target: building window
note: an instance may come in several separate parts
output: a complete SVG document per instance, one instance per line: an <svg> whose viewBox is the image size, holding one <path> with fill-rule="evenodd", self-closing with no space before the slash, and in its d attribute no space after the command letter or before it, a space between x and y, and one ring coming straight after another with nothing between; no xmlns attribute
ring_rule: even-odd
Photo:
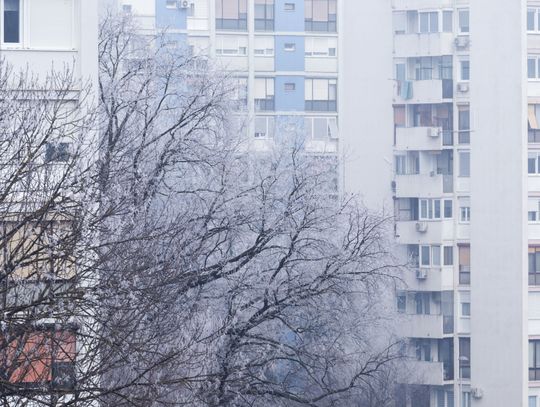
<svg viewBox="0 0 540 407"><path fill-rule="evenodd" d="M284 84L284 91L287 92L292 92L296 90L296 84L292 82L288 82Z"/></svg>
<svg viewBox="0 0 540 407"><path fill-rule="evenodd" d="M528 155L528 174L540 174L540 152L529 152Z"/></svg>
<svg viewBox="0 0 540 407"><path fill-rule="evenodd" d="M459 284L467 285L470 284L470 271L471 273L470 264L470 246L459 245Z"/></svg>
<svg viewBox="0 0 540 407"><path fill-rule="evenodd" d="M236 78L235 81L232 96L231 98L235 108L242 111L247 108L248 84L247 78Z"/></svg>
<svg viewBox="0 0 540 407"><path fill-rule="evenodd" d="M398 293L397 296L397 308L398 312L403 313L407 312L406 311L406 294L404 293Z"/></svg>
<svg viewBox="0 0 540 407"><path fill-rule="evenodd" d="M20 0L4 0L4 34L3 43L20 43Z"/></svg>
<svg viewBox="0 0 540 407"><path fill-rule="evenodd" d="M530 286L540 286L540 247L531 246L528 250L528 280Z"/></svg>
<svg viewBox="0 0 540 407"><path fill-rule="evenodd" d="M540 64L539 59L540 57L537 55L529 55L528 57L527 66L528 78L531 79L540 79Z"/></svg>
<svg viewBox="0 0 540 407"><path fill-rule="evenodd" d="M471 407L471 393L468 391L463 391L462 394L462 406L460 407Z"/></svg>
<svg viewBox="0 0 540 407"><path fill-rule="evenodd" d="M540 9L533 8L529 8L527 11L527 31L532 32L536 32L540 31Z"/></svg>
<svg viewBox="0 0 540 407"><path fill-rule="evenodd" d="M420 199L420 220L426 220L441 219L441 205L443 206L444 212L444 218L452 218L452 200L430 199Z"/></svg>
<svg viewBox="0 0 540 407"><path fill-rule="evenodd" d="M247 0L216 0L216 29L227 30L238 30L243 31L247 30Z"/></svg>
<svg viewBox="0 0 540 407"><path fill-rule="evenodd" d="M72 390L76 384L75 362L76 358L76 340L75 333L71 331L58 329L54 326L44 325L31 332L25 332L9 335L10 341L6 346L6 352L8 360L3 360L10 366L8 370L8 377L2 377L9 383L30 388L39 388L47 383L52 389L61 390Z"/></svg>
<svg viewBox="0 0 540 407"><path fill-rule="evenodd" d="M466 60L460 62L460 71L461 75L460 76L462 81L469 81L470 79L470 61Z"/></svg>
<svg viewBox="0 0 540 407"><path fill-rule="evenodd" d="M444 200L444 218L449 219L453 217L453 201L451 200Z"/></svg>
<svg viewBox="0 0 540 407"><path fill-rule="evenodd" d="M459 22L459 32L464 34L468 34L470 32L469 19L469 10L467 9L461 9L463 10L459 10L458 14Z"/></svg>
<svg viewBox="0 0 540 407"><path fill-rule="evenodd" d="M257 56L274 56L274 36L255 36L254 43L254 54Z"/></svg>
<svg viewBox="0 0 540 407"><path fill-rule="evenodd" d="M528 406L531 407L537 407L537 396L529 396L528 401Z"/></svg>
<svg viewBox="0 0 540 407"><path fill-rule="evenodd" d="M540 104L528 104L528 143L540 143Z"/></svg>
<svg viewBox="0 0 540 407"><path fill-rule="evenodd" d="M58 143L47 143L46 147L45 158L45 162L68 162L71 156L70 149L70 143L64 142L60 142Z"/></svg>
<svg viewBox="0 0 540 407"><path fill-rule="evenodd" d="M470 317L470 303L468 302L462 302L461 305L461 315L465 317Z"/></svg>
<svg viewBox="0 0 540 407"><path fill-rule="evenodd" d="M216 35L216 55L235 56L247 56L248 37L244 35Z"/></svg>
<svg viewBox="0 0 540 407"><path fill-rule="evenodd" d="M312 57L335 57L337 54L337 38L333 37L306 37L305 42L305 56Z"/></svg>
<svg viewBox="0 0 540 407"><path fill-rule="evenodd" d="M337 79L305 79L305 111L337 111Z"/></svg>
<svg viewBox="0 0 540 407"><path fill-rule="evenodd" d="M274 94L274 78L255 78L255 109L258 111L269 111L274 110L275 106L274 101L275 92Z"/></svg>
<svg viewBox="0 0 540 407"><path fill-rule="evenodd" d="M176 9L178 4L177 0L166 0L166 8L171 9Z"/></svg>
<svg viewBox="0 0 540 407"><path fill-rule="evenodd" d="M130 4L126 4L122 5L122 11L127 14L131 14L132 12L132 5Z"/></svg>
<svg viewBox="0 0 540 407"><path fill-rule="evenodd" d="M441 267L441 245L421 245L419 248L420 259L419 264L420 267ZM450 255L448 251L444 250L444 257L445 255L444 262L446 263L448 260L447 256ZM417 255L413 250L411 254L413 261L416 261ZM413 245L412 247L418 247Z"/></svg>
<svg viewBox="0 0 540 407"><path fill-rule="evenodd" d="M333 117L305 117L304 122L305 132L307 140L314 140L325 141L329 139L337 139L338 137L337 118Z"/></svg>
<svg viewBox="0 0 540 407"><path fill-rule="evenodd" d="M275 133L275 118L272 116L258 116L255 118L254 129L254 134L255 138L273 138Z"/></svg>
<svg viewBox="0 0 540 407"><path fill-rule="evenodd" d="M462 206L461 208L460 206L460 222L463 223L469 223L470 221L470 207L466 206Z"/></svg>
<svg viewBox="0 0 540 407"><path fill-rule="evenodd" d="M531 222L536 222L540 221L540 201L537 197L537 199L533 199L529 198L528 203L528 221Z"/></svg>
<svg viewBox="0 0 540 407"><path fill-rule="evenodd" d="M296 49L296 44L294 43L285 43L284 46L284 51L289 52L294 52Z"/></svg>
<svg viewBox="0 0 540 407"><path fill-rule="evenodd" d="M284 6L284 11L291 12L295 11L295 3L285 3Z"/></svg>
<svg viewBox="0 0 540 407"><path fill-rule="evenodd" d="M435 33L439 32L439 12L419 12L419 33Z"/></svg>
<svg viewBox="0 0 540 407"><path fill-rule="evenodd" d="M424 314L425 315L430 315L431 298L431 294L428 292L417 292L419 293L415 293L415 296L416 314L420 315Z"/></svg>
<svg viewBox="0 0 540 407"><path fill-rule="evenodd" d="M450 10L447 10L443 11L443 32L453 32L453 12Z"/></svg>
<svg viewBox="0 0 540 407"><path fill-rule="evenodd" d="M260 31L274 31L274 0L255 0L255 7L254 11L255 15L255 30Z"/></svg>
<svg viewBox="0 0 540 407"><path fill-rule="evenodd" d="M529 340L529 381L540 381L540 340Z"/></svg>
<svg viewBox="0 0 540 407"><path fill-rule="evenodd" d="M459 363L460 377L463 378L470 379L471 377L470 367L471 361L471 357L470 338L459 338Z"/></svg>
<svg viewBox="0 0 540 407"><path fill-rule="evenodd" d="M453 265L453 247L451 246L444 246L443 251L443 256L444 260L443 265L445 266L449 266Z"/></svg>
<svg viewBox="0 0 540 407"><path fill-rule="evenodd" d="M470 144L470 110L469 105L458 105L458 144Z"/></svg>
<svg viewBox="0 0 540 407"><path fill-rule="evenodd" d="M337 32L337 0L305 0L305 30L308 31L331 32Z"/></svg>
<svg viewBox="0 0 540 407"><path fill-rule="evenodd" d="M459 156L459 177L470 177L470 152L466 151L460 151L458 152Z"/></svg>

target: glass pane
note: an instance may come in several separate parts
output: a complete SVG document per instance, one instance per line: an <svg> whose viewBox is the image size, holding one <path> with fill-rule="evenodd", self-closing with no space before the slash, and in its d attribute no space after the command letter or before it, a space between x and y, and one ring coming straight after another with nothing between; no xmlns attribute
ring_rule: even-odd
<svg viewBox="0 0 540 407"><path fill-rule="evenodd" d="M440 256L441 254L441 250L440 246L432 246L432 265L436 266L440 266L441 264L441 260Z"/></svg>
<svg viewBox="0 0 540 407"><path fill-rule="evenodd" d="M453 20L452 22L453 15L452 11L443 11L443 31L446 32L452 32L453 30Z"/></svg>
<svg viewBox="0 0 540 407"><path fill-rule="evenodd" d="M431 12L430 15L430 31L431 33L435 33L439 31L439 29L438 12Z"/></svg>
<svg viewBox="0 0 540 407"><path fill-rule="evenodd" d="M429 14L427 13L421 13L419 14L420 18L420 33L427 33L429 29Z"/></svg>
<svg viewBox="0 0 540 407"><path fill-rule="evenodd" d="M440 219L441 217L441 201L437 199L438 200L434 200L434 218L436 219Z"/></svg>
<svg viewBox="0 0 540 407"><path fill-rule="evenodd" d="M430 247L428 246L421 246L421 265L425 266L429 266L430 264Z"/></svg>
<svg viewBox="0 0 540 407"><path fill-rule="evenodd" d="M463 10L459 11L459 19L460 31L463 33L468 33L469 31L469 10Z"/></svg>
<svg viewBox="0 0 540 407"><path fill-rule="evenodd" d="M535 27L535 10L533 9L529 9L527 13L527 30L530 31L534 31Z"/></svg>
<svg viewBox="0 0 540 407"><path fill-rule="evenodd" d="M20 0L4 0L4 43L16 43L20 42L20 17L19 13L20 5Z"/></svg>

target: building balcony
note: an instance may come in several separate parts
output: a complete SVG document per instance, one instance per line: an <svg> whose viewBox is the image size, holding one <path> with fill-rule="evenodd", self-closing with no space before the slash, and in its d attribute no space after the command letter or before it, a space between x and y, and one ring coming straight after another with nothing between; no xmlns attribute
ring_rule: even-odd
<svg viewBox="0 0 540 407"><path fill-rule="evenodd" d="M453 0L392 0L392 7L397 10L415 10L430 9L449 8L453 7Z"/></svg>
<svg viewBox="0 0 540 407"><path fill-rule="evenodd" d="M444 370L442 362L434 362L410 360L412 361L407 362L407 374L398 381L404 384L415 384L424 385L441 386L445 384L444 377Z"/></svg>
<svg viewBox="0 0 540 407"><path fill-rule="evenodd" d="M399 331L401 336L411 338L433 338L438 339L443 338L443 315L410 314L408 315L404 315L400 325Z"/></svg>
<svg viewBox="0 0 540 407"><path fill-rule="evenodd" d="M433 198L440 198L443 193L449 193L453 192L453 175L448 175L438 174L434 171L426 174L395 175L395 194L397 198L408 198L412 197Z"/></svg>
<svg viewBox="0 0 540 407"><path fill-rule="evenodd" d="M450 79L447 80L436 79L432 80L398 81L395 88L394 102L400 104L404 103L427 104L434 104L443 103L444 100L453 99L453 81Z"/></svg>
<svg viewBox="0 0 540 407"><path fill-rule="evenodd" d="M305 61L305 72L318 72L333 73L338 72L338 57L329 57L325 56L323 57L311 56L306 56Z"/></svg>
<svg viewBox="0 0 540 407"><path fill-rule="evenodd" d="M451 55L454 51L454 37L453 33L423 33L421 34L416 33L412 34L402 34L394 36L394 56L400 58L427 56Z"/></svg>
<svg viewBox="0 0 540 407"><path fill-rule="evenodd" d="M443 132L442 128L434 127L396 127L396 144L395 149L401 151L405 151L409 150L414 151L434 151L441 150L443 146Z"/></svg>
<svg viewBox="0 0 540 407"><path fill-rule="evenodd" d="M451 220L414 221L396 221L395 230L396 239L399 244L431 244L440 242L445 239L453 239L453 221Z"/></svg>
<svg viewBox="0 0 540 407"><path fill-rule="evenodd" d="M446 286L452 286L453 278L453 271L452 267L443 267L445 268L437 267L415 267L417 268L412 268L406 271L403 277L403 280L408 290L415 291L426 291L424 292L441 291Z"/></svg>

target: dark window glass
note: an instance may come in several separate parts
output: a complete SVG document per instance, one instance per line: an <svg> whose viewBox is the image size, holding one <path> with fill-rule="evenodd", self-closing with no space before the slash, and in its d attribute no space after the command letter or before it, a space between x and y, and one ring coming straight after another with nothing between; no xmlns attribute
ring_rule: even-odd
<svg viewBox="0 0 540 407"><path fill-rule="evenodd" d="M4 43L20 43L20 0L4 0Z"/></svg>

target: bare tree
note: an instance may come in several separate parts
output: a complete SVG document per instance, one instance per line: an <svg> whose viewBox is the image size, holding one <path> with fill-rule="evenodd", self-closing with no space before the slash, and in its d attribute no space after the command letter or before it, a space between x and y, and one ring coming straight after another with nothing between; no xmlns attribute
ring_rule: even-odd
<svg viewBox="0 0 540 407"><path fill-rule="evenodd" d="M391 338L382 337L379 297L392 282L393 261L386 237L388 219L368 213L352 200L338 195L336 157L308 154L297 131L282 132L283 140L267 153L250 152L234 117L235 81L211 67L211 62L171 46L169 35L141 36L128 19L108 15L101 24L99 89L87 89L72 78L69 68L40 82L6 69L0 88L0 146L5 162L0 170L2 218L2 319L0 345L2 400L5 405L82 406L348 406L378 394L375 390L388 381L388 365L397 356ZM95 110L85 96L99 94Z"/></svg>

